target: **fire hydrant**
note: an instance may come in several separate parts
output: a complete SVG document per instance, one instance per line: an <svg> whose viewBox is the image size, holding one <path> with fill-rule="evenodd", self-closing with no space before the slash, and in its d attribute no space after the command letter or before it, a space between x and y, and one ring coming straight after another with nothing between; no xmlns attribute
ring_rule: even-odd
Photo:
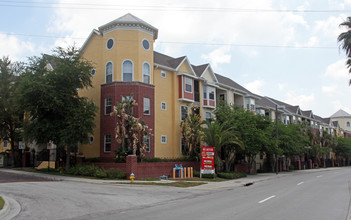
<svg viewBox="0 0 351 220"><path fill-rule="evenodd" d="M130 176L131 183L133 183L135 178L135 177L134 173L131 173Z"/></svg>

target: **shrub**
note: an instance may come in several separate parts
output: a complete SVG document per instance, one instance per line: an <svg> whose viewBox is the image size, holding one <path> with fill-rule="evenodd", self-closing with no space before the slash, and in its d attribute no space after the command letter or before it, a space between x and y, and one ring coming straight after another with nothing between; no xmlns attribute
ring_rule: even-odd
<svg viewBox="0 0 351 220"><path fill-rule="evenodd" d="M159 158L156 157L152 158L144 158L143 157L142 162L186 162L197 161L193 158L186 157L176 158Z"/></svg>
<svg viewBox="0 0 351 220"><path fill-rule="evenodd" d="M193 170L193 176L196 177L200 177L200 172L195 170Z"/></svg>
<svg viewBox="0 0 351 220"><path fill-rule="evenodd" d="M202 178L212 179L216 178L216 174L202 174Z"/></svg>
<svg viewBox="0 0 351 220"><path fill-rule="evenodd" d="M98 169L100 170L96 170L94 174L94 177L101 178L106 178L107 176L107 174L105 170L103 169Z"/></svg>
<svg viewBox="0 0 351 220"><path fill-rule="evenodd" d="M295 170L295 167L292 163L289 167L289 171Z"/></svg>
<svg viewBox="0 0 351 220"><path fill-rule="evenodd" d="M248 176L245 174L247 173L237 172L220 172L216 175L219 175L217 176L225 179L236 179Z"/></svg>
<svg viewBox="0 0 351 220"><path fill-rule="evenodd" d="M125 179L126 177L126 173L122 172L120 169L116 168L110 168L112 169L108 169L106 172L108 178L117 179Z"/></svg>

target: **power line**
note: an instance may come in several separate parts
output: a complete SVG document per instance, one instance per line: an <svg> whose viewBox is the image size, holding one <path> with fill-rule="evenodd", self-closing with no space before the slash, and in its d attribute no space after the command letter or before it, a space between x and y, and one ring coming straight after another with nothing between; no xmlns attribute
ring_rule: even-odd
<svg viewBox="0 0 351 220"><path fill-rule="evenodd" d="M265 13L284 13L288 12L301 13L350 13L351 10L330 10L326 9L316 10L309 10L287 9L276 9L242 8L224 8L216 7L218 8L196 7L182 7L176 6L172 7L168 6L161 6L151 5L147 6L133 5L104 4L74 3L69 3L65 2L58 4L59 3L41 2L34 2L30 4L27 2L22 1L18 1L0 0L0 6L11 7L18 7L41 8L53 8L76 9L83 9L106 10L130 10L153 11L186 11L209 12L218 12L241 13L256 13L260 12Z"/></svg>
<svg viewBox="0 0 351 220"><path fill-rule="evenodd" d="M276 48L297 49L336 49L336 47L334 46L304 46L282 45L274 45L252 44L246 44L224 43L204 43L194 42L162 41L157 41L157 43L162 44L174 44L189 45L210 46L224 46L243 47L247 47L268 48ZM34 35L30 34L12 33L6 33L0 32L0 34L6 35L17 36L31 37L40 38L48 38L63 39L84 40L87 38L81 37L74 37L47 35ZM126 42L131 42L131 40L123 40Z"/></svg>

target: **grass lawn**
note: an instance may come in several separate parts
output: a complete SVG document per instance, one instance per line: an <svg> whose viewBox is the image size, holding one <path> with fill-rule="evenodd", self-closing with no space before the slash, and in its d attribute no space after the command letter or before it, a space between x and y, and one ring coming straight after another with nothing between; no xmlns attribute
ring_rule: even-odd
<svg viewBox="0 0 351 220"><path fill-rule="evenodd" d="M0 195L0 210L4 207L4 203L5 203L2 197Z"/></svg>

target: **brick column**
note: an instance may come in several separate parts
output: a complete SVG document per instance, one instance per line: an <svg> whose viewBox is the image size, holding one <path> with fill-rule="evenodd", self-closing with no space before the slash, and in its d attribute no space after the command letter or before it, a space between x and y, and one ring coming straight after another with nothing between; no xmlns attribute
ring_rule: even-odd
<svg viewBox="0 0 351 220"><path fill-rule="evenodd" d="M298 170L301 170L301 161L299 157L298 162Z"/></svg>
<svg viewBox="0 0 351 220"><path fill-rule="evenodd" d="M312 169L313 169L312 165L312 161L313 160L309 159L309 168Z"/></svg>
<svg viewBox="0 0 351 220"><path fill-rule="evenodd" d="M129 179L130 174L134 172L135 178L138 178L137 169L137 156L135 155L128 155L126 158L126 171L127 179Z"/></svg>

